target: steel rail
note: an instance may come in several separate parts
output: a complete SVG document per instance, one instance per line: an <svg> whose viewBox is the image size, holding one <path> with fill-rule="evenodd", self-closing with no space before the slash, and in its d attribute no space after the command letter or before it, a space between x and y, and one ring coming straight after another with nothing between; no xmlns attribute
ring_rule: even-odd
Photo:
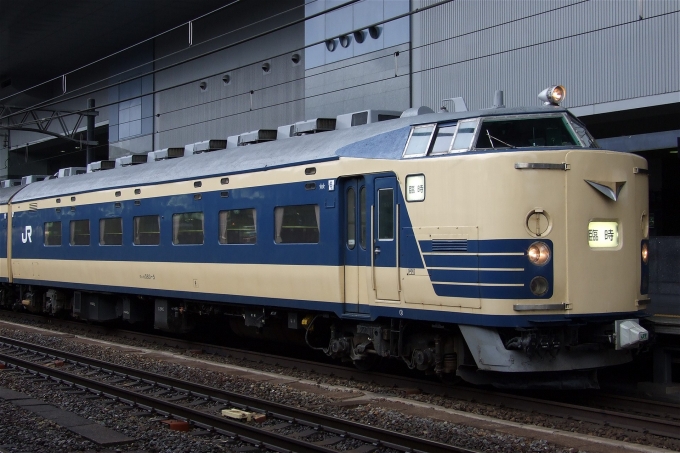
<svg viewBox="0 0 680 453"><path fill-rule="evenodd" d="M418 389L426 393L436 394L478 403L530 412L535 412L564 419L575 419L597 424L659 435L665 437L680 439L680 423L670 420L634 414L624 414L613 411L590 406L595 402L605 405L602 401L603 396L596 395L586 404L571 404L548 398L529 397L471 387L452 386L422 379L409 378L374 372L361 372L352 368L256 352L163 337L147 334L126 331L117 332L126 338L188 349L201 349L208 353L275 365L306 370L343 379L371 382L390 387L400 387L408 389ZM678 404L647 401L647 413L670 414L680 408ZM617 406L629 411L630 407L621 404ZM68 322L81 328L83 324ZM642 407L642 400L634 407ZM92 330L93 326L88 325L88 330ZM113 334L109 328L108 333Z"/></svg>
<svg viewBox="0 0 680 453"><path fill-rule="evenodd" d="M266 413L275 418L292 421L311 427L322 427L324 431L403 451L425 453L479 453L473 450L432 441L317 413L236 393L179 380L169 377L109 363L11 339L0 337L0 345L11 345L18 351L25 353L36 353L43 358L59 359L74 365L86 366L92 370L152 385L246 410ZM154 408L157 412L174 416L194 423L200 427L215 426L238 437L262 439L259 434L272 432L228 420L115 386L74 374L37 364L0 351L0 360L35 371L41 375L54 376L61 381L72 382L78 386L90 388L107 396L147 408ZM294 451L337 452L337 450L318 446L296 439L295 444L282 447ZM266 442L274 445L288 438L279 434ZM245 426L249 429L243 432L236 429ZM300 449L309 446L313 449Z"/></svg>

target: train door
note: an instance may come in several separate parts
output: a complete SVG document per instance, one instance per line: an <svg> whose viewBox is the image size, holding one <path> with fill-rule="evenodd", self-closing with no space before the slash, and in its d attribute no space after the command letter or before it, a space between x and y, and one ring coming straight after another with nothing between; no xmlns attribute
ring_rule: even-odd
<svg viewBox="0 0 680 453"><path fill-rule="evenodd" d="M367 313L366 309L360 305L360 269L365 265L367 244L366 238L367 234L366 222L368 205L366 184L362 177L345 179L342 183L342 202L344 210L342 231L344 240L343 246L344 264L344 312L349 313Z"/></svg>
<svg viewBox="0 0 680 453"><path fill-rule="evenodd" d="M398 220L398 190L396 177L389 177L375 178L373 193L375 201L373 211L373 268L374 282L376 293L376 299L400 301L399 286L398 247L399 240L398 235L399 228L397 224Z"/></svg>

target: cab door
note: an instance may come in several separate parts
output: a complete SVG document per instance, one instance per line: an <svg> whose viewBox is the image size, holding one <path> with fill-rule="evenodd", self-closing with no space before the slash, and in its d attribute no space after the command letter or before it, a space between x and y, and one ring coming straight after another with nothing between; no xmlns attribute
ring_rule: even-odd
<svg viewBox="0 0 680 453"><path fill-rule="evenodd" d="M373 232L373 269L374 285L377 300L400 301L398 250L399 239L398 216L398 188L395 176L375 178L374 183Z"/></svg>

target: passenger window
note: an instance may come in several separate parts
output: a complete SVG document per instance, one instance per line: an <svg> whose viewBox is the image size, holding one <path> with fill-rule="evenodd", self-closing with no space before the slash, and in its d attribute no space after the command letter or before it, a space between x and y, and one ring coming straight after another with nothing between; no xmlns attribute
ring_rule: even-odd
<svg viewBox="0 0 680 453"><path fill-rule="evenodd" d="M238 210L219 211L219 242L222 244L255 244L257 240L256 225L256 209L236 209Z"/></svg>
<svg viewBox="0 0 680 453"><path fill-rule="evenodd" d="M44 222L44 246L61 246L62 242L62 238L61 221L54 222Z"/></svg>
<svg viewBox="0 0 680 453"><path fill-rule="evenodd" d="M100 245L122 245L122 218L109 218L107 219L100 219Z"/></svg>
<svg viewBox="0 0 680 453"><path fill-rule="evenodd" d="M432 147L431 154L435 154L444 153L448 152L451 148L452 143L454 134L456 129L455 125L439 127L437 131L436 137L434 143Z"/></svg>
<svg viewBox="0 0 680 453"><path fill-rule="evenodd" d="M85 220L75 220L70 222L70 245L75 246L90 246L90 227L89 220Z"/></svg>
<svg viewBox="0 0 680 453"><path fill-rule="evenodd" d="M459 121L456 133L451 150L453 152L463 152L469 149L475 134L478 119L471 120Z"/></svg>
<svg viewBox="0 0 680 453"><path fill-rule="evenodd" d="M201 212L194 212L190 213L173 214L173 245L196 245L203 244L204 240L204 214Z"/></svg>
<svg viewBox="0 0 680 453"><path fill-rule="evenodd" d="M298 205L292 206L276 207L274 212L275 216L275 243L319 243L319 228L320 214L318 205Z"/></svg>
<svg viewBox="0 0 680 453"><path fill-rule="evenodd" d="M160 245L160 217L156 215L152 215L150 216L141 216L133 218L134 226L134 245Z"/></svg>
<svg viewBox="0 0 680 453"><path fill-rule="evenodd" d="M426 156L429 146L435 126L433 125L426 125L424 126L419 126L413 127L403 155L405 157Z"/></svg>
<svg viewBox="0 0 680 453"><path fill-rule="evenodd" d="M378 192L379 197L378 204L378 240L394 240L394 210L393 189L389 189L380 189Z"/></svg>

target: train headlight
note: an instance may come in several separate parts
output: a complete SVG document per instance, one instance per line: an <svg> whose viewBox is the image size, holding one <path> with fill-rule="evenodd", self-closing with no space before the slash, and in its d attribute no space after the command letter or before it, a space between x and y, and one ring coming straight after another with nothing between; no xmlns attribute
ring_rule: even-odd
<svg viewBox="0 0 680 453"><path fill-rule="evenodd" d="M542 266L546 264L550 259L551 253L550 249L546 243L542 242L535 242L530 245L527 251L527 256L530 262L538 266Z"/></svg>
<svg viewBox="0 0 680 453"><path fill-rule="evenodd" d="M559 105L564 99L566 95L566 88L560 85L547 88L541 92L538 96L539 100L543 101L547 105Z"/></svg>
<svg viewBox="0 0 680 453"><path fill-rule="evenodd" d="M549 288L549 284L546 278L541 276L537 276L532 279L530 283L530 289L532 293L536 296L543 296L548 292Z"/></svg>
<svg viewBox="0 0 680 453"><path fill-rule="evenodd" d="M641 248L641 255L642 261L645 265L646 264L648 263L649 255L648 244L645 242L643 242Z"/></svg>

